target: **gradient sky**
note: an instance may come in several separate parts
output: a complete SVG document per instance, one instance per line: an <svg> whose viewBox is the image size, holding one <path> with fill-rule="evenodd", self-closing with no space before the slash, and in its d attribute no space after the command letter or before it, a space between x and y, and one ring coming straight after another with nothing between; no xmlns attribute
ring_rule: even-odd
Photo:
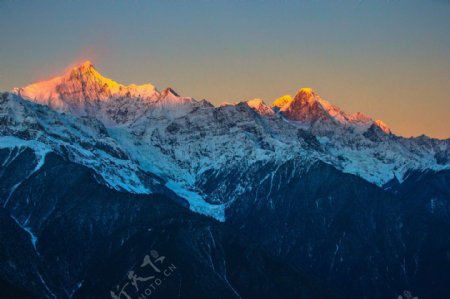
<svg viewBox="0 0 450 299"><path fill-rule="evenodd" d="M239 101L259 97L269 103L283 94L295 94L298 88L308 86L314 89L325 99L350 113L359 111L386 122L395 133L407 136L425 134L439 138L450 138L450 1L416 0L335 0L296 1L282 0L251 1L225 0L94 1L56 0L24 1L0 0L0 90L6 90L59 74L70 64L89 58L102 74L124 84L150 82L160 89L170 86L182 95L208 99L214 103Z"/></svg>

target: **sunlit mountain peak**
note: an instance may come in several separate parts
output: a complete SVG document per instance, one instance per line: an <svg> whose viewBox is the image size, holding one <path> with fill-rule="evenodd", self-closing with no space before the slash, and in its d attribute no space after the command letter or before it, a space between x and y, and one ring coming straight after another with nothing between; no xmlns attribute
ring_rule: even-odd
<svg viewBox="0 0 450 299"><path fill-rule="evenodd" d="M146 99L159 97L159 93L153 84L149 84L135 85L137 84L125 85L121 84L100 74L93 65L91 61L87 60L68 68L62 75L60 75L48 80L40 81L21 88L15 88L14 91L27 99L56 108L62 109L76 105L82 107L84 102L95 101L106 101L115 98L125 97Z"/></svg>
<svg viewBox="0 0 450 299"><path fill-rule="evenodd" d="M95 66L91 63L93 62L89 60L85 60L83 61L74 63L66 69L69 71L79 69L88 69Z"/></svg>
<svg viewBox="0 0 450 299"><path fill-rule="evenodd" d="M304 88L299 89L297 94L301 94L305 95L314 96L316 95L313 89L308 87L304 87Z"/></svg>
<svg viewBox="0 0 450 299"><path fill-rule="evenodd" d="M248 101L246 101L246 104L260 115L273 115L274 113L274 111L268 106L265 103L262 99L258 98L255 98Z"/></svg>
<svg viewBox="0 0 450 299"><path fill-rule="evenodd" d="M292 102L293 99L291 95L285 95L281 97L276 99L271 105L272 108L280 108L284 106L288 103Z"/></svg>
<svg viewBox="0 0 450 299"><path fill-rule="evenodd" d="M251 107L258 107L262 105L265 105L264 101L262 99L258 98L253 98L255 99L252 99L248 101L247 100L247 104Z"/></svg>
<svg viewBox="0 0 450 299"><path fill-rule="evenodd" d="M186 105L195 100L187 97L181 97L170 87L160 92L151 84L138 85L134 84L126 85L121 84L100 74L91 61L87 60L67 68L64 73L51 79L37 82L21 88L15 88L13 92L27 99L63 112L69 112L80 116L89 115L102 119L106 123L122 123L133 120L140 116L150 107L156 107L160 110L183 110Z"/></svg>
<svg viewBox="0 0 450 299"><path fill-rule="evenodd" d="M392 133L390 128L389 128L387 124L380 120L375 120L375 122L374 122L381 130L387 134L391 134Z"/></svg>

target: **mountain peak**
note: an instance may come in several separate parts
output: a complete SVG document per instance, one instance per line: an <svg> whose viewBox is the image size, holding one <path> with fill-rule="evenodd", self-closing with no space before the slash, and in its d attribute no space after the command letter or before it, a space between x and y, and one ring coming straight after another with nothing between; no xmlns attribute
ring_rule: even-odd
<svg viewBox="0 0 450 299"><path fill-rule="evenodd" d="M387 134L391 134L392 132L388 125L383 122L384 121L379 120L375 120L374 122L376 126L378 126L383 132Z"/></svg>
<svg viewBox="0 0 450 299"><path fill-rule="evenodd" d="M287 105L289 105L296 100L301 100L305 101L310 102L315 98L317 97L317 95L313 90L312 88L305 87L299 89L294 98L290 95L285 95L281 97L276 99L271 105L272 108L281 109Z"/></svg>
<svg viewBox="0 0 450 299"><path fill-rule="evenodd" d="M90 60L86 60L84 61L79 64L78 64L73 68L89 68L94 67L92 62Z"/></svg>
<svg viewBox="0 0 450 299"><path fill-rule="evenodd" d="M303 87L305 88L300 88L298 91L296 96L303 96L312 97L316 96L316 94L313 89L308 87Z"/></svg>
<svg viewBox="0 0 450 299"><path fill-rule="evenodd" d="M79 104L91 100L107 100L113 97L146 98L158 96L158 92L152 84L134 85L136 84L124 85L105 77L97 71L89 59L66 69L68 70L62 75L55 77L49 80L41 81L31 84L22 88L16 88L14 91L27 99L31 100L57 108L69 106L73 103Z"/></svg>
<svg viewBox="0 0 450 299"><path fill-rule="evenodd" d="M288 119L305 123L312 124L318 121L330 121L346 125L354 125L366 127L369 124L373 123L372 119L361 113L357 113L349 115L336 106L323 99L311 88L306 87L298 90L297 94L292 98L289 94L281 97L274 101L271 106L276 111L278 111L284 115Z"/></svg>
<svg viewBox="0 0 450 299"><path fill-rule="evenodd" d="M256 112L261 115L273 115L274 113L272 109L266 105L264 101L262 99L258 98L254 98L245 102L248 106Z"/></svg>
<svg viewBox="0 0 450 299"><path fill-rule="evenodd" d="M313 123L320 120L330 119L329 111L332 105L322 99L310 88L300 88L294 98L290 96L284 96L276 100L272 105L272 107L277 107L282 114L289 119L306 123Z"/></svg>
<svg viewBox="0 0 450 299"><path fill-rule="evenodd" d="M118 83L101 75L95 68L91 61L87 60L82 63L76 65L69 70L69 71L65 73L64 77L65 81L74 80L78 80L85 81L85 83L89 83L89 81L95 81L100 83L105 84L111 88L118 87Z"/></svg>
<svg viewBox="0 0 450 299"><path fill-rule="evenodd" d="M251 107L258 107L262 105L265 105L264 101L262 99L258 98L253 98L255 99L252 99L245 102Z"/></svg>
<svg viewBox="0 0 450 299"><path fill-rule="evenodd" d="M175 97L179 97L179 94L174 90L170 87L167 87L166 89L161 92L160 97L165 98L169 96Z"/></svg>
<svg viewBox="0 0 450 299"><path fill-rule="evenodd" d="M67 68L65 74L63 75L68 76L70 76L70 74L75 73L86 73L94 71L96 71L96 70L93 64L90 60L87 60L80 63L78 63Z"/></svg>
<svg viewBox="0 0 450 299"><path fill-rule="evenodd" d="M276 99L271 105L270 107L280 109L287 104L293 101L293 99L291 95L285 95L281 97Z"/></svg>
<svg viewBox="0 0 450 299"><path fill-rule="evenodd" d="M96 70L91 61L87 60L80 63L68 67L64 73L51 79L34 83L24 87L14 89L13 92L31 101L48 106L59 111L68 112L78 115L94 115L101 119L106 119L107 123L112 119L117 122L127 118L131 118L131 114L135 115L139 114L136 107L143 107L158 98L160 94L152 84L134 85L123 85L104 76ZM121 111L122 108L125 112Z"/></svg>
<svg viewBox="0 0 450 299"><path fill-rule="evenodd" d="M300 89L299 89L296 95L293 100L296 101L302 101L310 105L318 101L320 102L321 100L313 90L314 89L308 88L302 88Z"/></svg>

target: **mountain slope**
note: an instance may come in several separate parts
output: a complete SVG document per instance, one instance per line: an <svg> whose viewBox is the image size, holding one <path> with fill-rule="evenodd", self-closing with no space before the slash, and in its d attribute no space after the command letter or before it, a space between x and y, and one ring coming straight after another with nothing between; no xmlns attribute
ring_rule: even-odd
<svg viewBox="0 0 450 299"><path fill-rule="evenodd" d="M286 96L274 101L272 110L261 100L253 100L233 105L215 107L208 102L181 97L169 88L160 93L154 87L148 94L136 92L146 88L126 87L104 77L97 72L91 63L87 62L50 81L39 82L15 91L19 95L28 95L28 100L47 104L58 111L68 111L75 116L87 116L90 122L101 121L96 126L106 126L103 130L115 148L126 156L126 167L130 170L123 169L123 161L105 161L99 156L80 160L97 161L101 166L100 173L108 172L109 184L123 188L134 185L132 192L147 193L152 190L147 182L142 182L142 172L156 174L162 178L165 186L180 196L189 199L193 210L223 220L225 207L247 188L256 188L257 184L250 179L244 178L241 184L231 188L226 180L209 186L207 190L200 188L205 177L212 174L222 177L236 170L243 172L247 169L267 164L276 167L292 159L301 159L304 168L318 160L331 165L344 172L357 175L374 184L382 186L393 180L403 181L404 175L411 170L441 170L450 168L450 140L437 140L424 137L406 139L392 134L387 126L380 121L375 121L361 114L350 115L325 101L310 89L301 89L295 97ZM52 111L52 118L66 118ZM71 143L81 143L77 139ZM10 107L7 111L17 110ZM82 162L86 165L94 162Z"/></svg>
<svg viewBox="0 0 450 299"><path fill-rule="evenodd" d="M404 290L410 290L420 297L426 298L434 296L447 298L450 294L447 287L448 279L442 277L444 273L449 273L450 262L446 256L450 247L450 240L445 232L450 228L448 217L448 205L450 201L447 188L443 188L444 182L440 183L441 196L429 197L436 192L424 177L415 182L418 187L412 191L427 194L421 199L403 190L394 195L353 175L342 173L331 166L320 162L303 171L296 171L298 161L291 161L281 165L270 180L263 180L266 172L256 169L242 175L261 182L256 190L250 190L237 197L227 211L227 221L254 240L278 255L280 259L327 281L334 287L345 285L343 292L346 298L395 298ZM450 171L445 171L438 176L448 177ZM239 183L240 177L234 177L235 183Z"/></svg>
<svg viewBox="0 0 450 299"><path fill-rule="evenodd" d="M88 62L72 69L62 76L2 94L0 98L0 192L3 206L22 231L23 239L29 238L27 248L38 251L45 242L64 242L47 256L54 256L67 245L64 233L57 226L81 228L69 231L79 244L98 237L92 248L109 254L100 263L84 263L96 274L72 273L70 277L49 277L54 285L48 288L66 295L75 289L83 278L91 284L83 283L78 293L81 298L101 296L110 289L94 276L100 273L111 273L117 280L130 269L126 254L144 252L140 239L150 243L156 240L182 264L190 271L209 282L201 286L196 279L184 278L195 285L192 292L186 287L181 290L185 297L211 297L220 289L224 297L255 297L266 293L276 298L296 298L302 294L307 298L325 298L292 288L293 280L306 276L305 284L312 287L324 284L350 298L394 298L407 288L423 297L436 296L447 297L446 281L440 273L448 274L448 249L450 245L445 233L450 228L446 217L450 194L445 187L450 166L450 140L438 140L427 137L405 138L396 135L382 122L361 114L348 114L322 99L312 89L301 89L294 97L284 96L269 106L259 99L216 107L208 102L180 96L170 88L160 92L153 86L125 86L104 77ZM47 161L57 161L52 178L65 178L67 169L80 170L84 178L75 182L68 176L66 184L45 179ZM148 221L169 223L149 234L132 228ZM59 218L53 214L52 207L59 211L62 207L90 216ZM125 249L114 248L116 234L102 223L118 228ZM286 277L271 284L265 271ZM225 223L221 224L183 210L181 206ZM42 226L49 214L56 217L48 229ZM185 250L196 257L190 263L180 250ZM277 262L293 265L280 273ZM254 253L265 267L260 267L250 258ZM67 270L52 264L56 276ZM78 245L91 256L99 257L91 249ZM42 295L47 292L42 284L34 290ZM231 253L236 248L245 252L244 256ZM179 285L171 285L167 293L179 289ZM191 219L202 219L208 228ZM57 200L51 194L60 192L62 197ZM71 198L82 208L72 207ZM123 215L115 212L119 207L125 211ZM100 204L96 206L94 197L100 197ZM258 281L268 281L265 289ZM290 286L285 292L279 285ZM235 265L231 271L224 264ZM4 272L2 280L12 272ZM132 241L129 232L136 233ZM99 231L91 229L100 224Z"/></svg>
<svg viewBox="0 0 450 299"><path fill-rule="evenodd" d="M97 72L90 62L87 62L50 81L39 82L14 91L29 100L46 104L59 111L69 111L76 115L88 115L102 121L119 144L128 149L132 146L138 153L129 153L133 159L139 160L142 167L153 165L153 172L169 175L171 179L189 189L194 187L198 170L213 170L227 165L229 161L239 159L241 148L257 147L258 156L255 160L275 159L294 156L315 157L348 173L352 173L380 186L395 178L401 181L409 169L449 169L449 162L443 162L437 157L449 157L450 140L440 141L425 137L408 139L393 135L388 127L380 120L375 121L361 113L347 114L337 107L320 98L314 91L308 88L300 89L295 97L285 96L275 101L271 106L274 112L259 99L245 102L256 114L244 111L244 103L215 107L209 103L179 96L169 88L160 93L152 85L136 86L125 86L104 77ZM312 133L320 145L321 152L315 149L305 151L294 136L299 129ZM235 133L245 135L240 138L244 144L228 150L224 144L231 141L236 142ZM226 151L230 156L223 164L217 166L216 158ZM213 154L214 159L202 159L216 149L218 153ZM261 148L255 141L263 141L265 148ZM200 143L186 148L182 144ZM189 158L181 162L180 155ZM183 173L182 177L176 177L174 173ZM209 144L208 149L203 149L205 144Z"/></svg>
<svg viewBox="0 0 450 299"><path fill-rule="evenodd" d="M175 198L189 206L196 211L219 219L223 219L223 210L221 206L209 205L200 196L188 198L189 203L182 199L177 194L184 195L187 191L180 187L175 188L171 185L167 187L167 180L156 175L152 172L144 169L112 138L103 124L95 118L89 117L78 117L57 112L52 110L47 107L26 101L12 94L5 93L0 95L0 149L5 149L8 156L5 166L27 149L31 149L37 157L37 161L33 169L28 170L30 175L41 167L46 154L53 152L57 153L72 161L88 167L95 171L97 180L110 187L120 191L142 194L161 193L170 198ZM21 181L15 181L7 191L12 193L16 187L20 185ZM6 199L10 195L5 195Z"/></svg>
<svg viewBox="0 0 450 299"><path fill-rule="evenodd" d="M276 298L319 298L323 296L333 298L334 294L323 290L321 283L305 277L301 272L276 261L272 256L222 224L190 212L162 195L140 195L120 192L107 188L96 181L94 172L86 167L67 161L51 152L46 157L42 167L32 175L15 179L23 181L0 212L2 231L0 276L11 284L32 294L34 298L111 298L110 292L116 292L116 285L123 285L128 282L127 275L130 270L135 270L138 275L147 275L152 272L142 272L139 266L145 256L156 250L167 259L162 265L174 265L173 274L152 294L152 298L204 298L212 296L223 298L240 298L242 294L251 299L267 295ZM34 163L31 155L20 160L21 165ZM134 297L141 295L131 287L125 290ZM265 281L264 285L254 286L245 281ZM147 286L140 282L139 287ZM2 179L0 185L4 188Z"/></svg>
<svg viewBox="0 0 450 299"><path fill-rule="evenodd" d="M146 112L147 108L151 106L158 110L163 110L167 107L175 106L180 109L190 103L193 99L180 97L169 87L161 93L151 84L125 86L101 75L94 67L89 60L72 68L62 75L49 80L40 82L21 88L15 88L13 92L24 98L50 107L58 111L68 112L78 116L93 116L107 124L119 124L133 121Z"/></svg>

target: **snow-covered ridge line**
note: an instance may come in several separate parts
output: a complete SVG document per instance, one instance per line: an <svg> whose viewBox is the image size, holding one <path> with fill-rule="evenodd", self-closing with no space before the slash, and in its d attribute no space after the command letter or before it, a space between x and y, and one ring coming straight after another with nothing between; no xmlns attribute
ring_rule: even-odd
<svg viewBox="0 0 450 299"><path fill-rule="evenodd" d="M70 92L75 92L70 96L75 97L82 96L89 99L102 100L106 100L113 96L141 97L146 98L160 95L160 92L151 84L135 85L137 84L124 85L105 77L98 72L90 61L85 62L75 66L67 71L62 75L51 79L38 82L29 85L22 88L14 88L13 91L23 97L37 101L41 101L44 104L50 104L52 100L56 100L62 94ZM88 89L80 90L77 89L77 83L88 83L84 85Z"/></svg>
<svg viewBox="0 0 450 299"><path fill-rule="evenodd" d="M191 103L196 101L191 98L178 96L171 88L167 88L160 93L153 84L134 85L124 85L103 76L95 69L91 62L87 61L68 70L62 75L48 80L37 82L21 88L13 88L13 93L27 100L46 105L57 111L64 112L79 116L92 116L102 121L105 125L110 126L132 122L144 115L151 106L154 113L170 116L177 116L181 110ZM178 109L170 109L175 107Z"/></svg>
<svg viewBox="0 0 450 299"><path fill-rule="evenodd" d="M146 178L147 170L134 160L129 157L126 150L112 138L100 122L91 118L81 118L53 111L47 107L26 101L17 96L10 94L2 94L0 104L0 119L5 121L5 126L0 127L0 148L19 149L29 148L33 150L39 162L36 167L36 172L43 164L47 153L54 152L67 158L71 161L85 166L95 171L99 176L101 182L111 188L119 191L140 194L147 194L164 191L164 187L159 181L152 178ZM180 196L193 195L187 199L193 211L215 218L220 221L224 221L224 212L222 207L210 204L197 194L180 185L173 191ZM208 206L211 206L212 213L208 213ZM14 161L14 156L9 158ZM181 189L184 194L179 194ZM9 163L8 159L5 163Z"/></svg>
<svg viewBox="0 0 450 299"><path fill-rule="evenodd" d="M252 181L253 174L263 171L267 182L280 166L290 161L302 161L295 171L301 171L316 161L325 162L344 172L356 175L381 187L394 179L401 182L409 170L437 170L450 169L450 140L438 140L426 137L404 138L394 135L385 124L360 113L348 114L324 100L309 88L301 88L294 97L287 95L278 99L270 106L259 99L216 107L210 103L180 96L170 89L160 92L145 94L123 93L114 81L110 82L96 71L90 63L69 71L66 75L55 79L56 84L38 83L27 89L36 97L28 97L26 102L18 96L0 106L7 120L4 135L32 135L27 138L50 144L57 150L63 148L69 151L71 160L90 167L103 176L107 185L127 192L140 193L153 192L162 185L145 177L147 172L154 174L164 181L163 185L189 201L192 210L224 221L224 208L243 193L257 190L259 182ZM249 173L239 184L232 183L235 175ZM43 103L51 108L33 104L28 101ZM21 95L27 87L16 92Z"/></svg>

